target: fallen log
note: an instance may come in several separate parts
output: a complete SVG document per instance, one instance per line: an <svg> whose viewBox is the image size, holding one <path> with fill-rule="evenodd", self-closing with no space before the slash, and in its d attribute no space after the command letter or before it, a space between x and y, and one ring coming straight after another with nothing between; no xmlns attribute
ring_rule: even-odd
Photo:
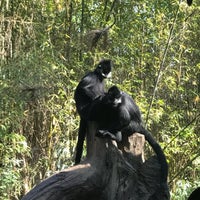
<svg viewBox="0 0 200 200"><path fill-rule="evenodd" d="M112 141L109 139L95 137L96 127L96 123L90 123L89 125L87 137L87 158L80 164L59 172L43 181L35 187L22 198L22 200L79 200L77 199L86 200L165 200L169 200L169 192L167 187L160 187L160 165L155 156L150 158L146 161L144 161L144 154L143 152L145 140L143 135L136 133L130 137L125 139L117 146L116 142Z"/></svg>

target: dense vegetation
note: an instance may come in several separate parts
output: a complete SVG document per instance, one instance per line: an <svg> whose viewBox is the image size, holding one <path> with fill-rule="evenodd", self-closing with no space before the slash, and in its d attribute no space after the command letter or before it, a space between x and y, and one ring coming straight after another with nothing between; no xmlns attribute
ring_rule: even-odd
<svg viewBox="0 0 200 200"><path fill-rule="evenodd" d="M195 0L192 6L187 6L186 1L170 0L156 1L140 0L136 1L126 0L102 0L31 0L0 0L0 7L0 200L17 200L41 180L55 172L73 164L74 155L79 119L77 115L73 98L74 89L85 72L94 68L94 64L104 57L110 58L114 61L113 78L107 85L117 84L121 89L131 94L142 110L144 121L164 149L170 166L170 173L169 180L173 200L184 200L195 186L200 185L200 87L200 2ZM104 33L95 41L91 31L95 29L102 29L113 24L108 34Z"/></svg>

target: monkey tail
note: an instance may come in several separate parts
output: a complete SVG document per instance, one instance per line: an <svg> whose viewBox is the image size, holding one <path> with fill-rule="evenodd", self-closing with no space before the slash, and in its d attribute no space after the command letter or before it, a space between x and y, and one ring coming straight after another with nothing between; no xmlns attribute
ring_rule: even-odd
<svg viewBox="0 0 200 200"><path fill-rule="evenodd" d="M76 148L75 164L75 165L79 164L81 159L83 150L83 146L86 134L87 127L87 123L84 119L80 119L80 123L78 135L78 140Z"/></svg>
<svg viewBox="0 0 200 200"><path fill-rule="evenodd" d="M155 140L152 135L149 131L145 130L145 138L153 149L156 154L161 166L161 182L162 184L166 184L167 183L168 171L168 166L165 155L161 147Z"/></svg>

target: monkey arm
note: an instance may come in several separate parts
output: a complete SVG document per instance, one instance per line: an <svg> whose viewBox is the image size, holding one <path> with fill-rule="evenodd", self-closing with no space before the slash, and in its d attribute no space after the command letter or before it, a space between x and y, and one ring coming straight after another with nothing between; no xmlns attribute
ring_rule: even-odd
<svg viewBox="0 0 200 200"><path fill-rule="evenodd" d="M112 116L111 114L109 121L108 119L108 123L107 130L109 130L111 132L115 132L120 131L126 127L129 126L131 119L131 117L128 111L125 107L121 107L117 108L117 110L112 112Z"/></svg>
<svg viewBox="0 0 200 200"><path fill-rule="evenodd" d="M111 112L111 115L107 116L107 115L105 115L106 121L106 125L105 123L102 129L101 125L99 130L98 130L96 135L99 137L108 137L119 142L122 140L122 133L121 131L123 128L128 126L130 121L131 116L129 114L127 109L121 109L120 107L119 111L117 107L117 112ZM108 111L108 115L110 113L110 111Z"/></svg>
<svg viewBox="0 0 200 200"><path fill-rule="evenodd" d="M89 76L86 76L86 77L82 79L81 83L82 87L81 88L83 92L85 95L86 96L92 100L92 101L100 96L104 94L104 83L99 80L98 79L98 78L91 73L93 75Z"/></svg>

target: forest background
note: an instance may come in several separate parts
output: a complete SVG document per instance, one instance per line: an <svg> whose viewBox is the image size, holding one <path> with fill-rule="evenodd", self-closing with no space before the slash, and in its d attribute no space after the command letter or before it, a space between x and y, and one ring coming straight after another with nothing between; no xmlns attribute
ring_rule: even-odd
<svg viewBox="0 0 200 200"><path fill-rule="evenodd" d="M194 0L193 5L189 7L185 1L171 0L155 1L141 0L134 1L128 0L0 0L0 7L0 200L18 200L35 185L55 172L73 165L79 120L75 107L73 96L74 90L80 79L87 72L94 69L96 63L102 58L110 58L114 61L113 78L107 82L108 87L115 84L132 96L141 109L144 121L164 150L170 167L169 178L172 200L184 200L193 189L200 184L200 60L200 4L199 0ZM102 32L96 40L91 30L102 29L115 23L107 32ZM152 152L148 145L145 149L146 157Z"/></svg>

